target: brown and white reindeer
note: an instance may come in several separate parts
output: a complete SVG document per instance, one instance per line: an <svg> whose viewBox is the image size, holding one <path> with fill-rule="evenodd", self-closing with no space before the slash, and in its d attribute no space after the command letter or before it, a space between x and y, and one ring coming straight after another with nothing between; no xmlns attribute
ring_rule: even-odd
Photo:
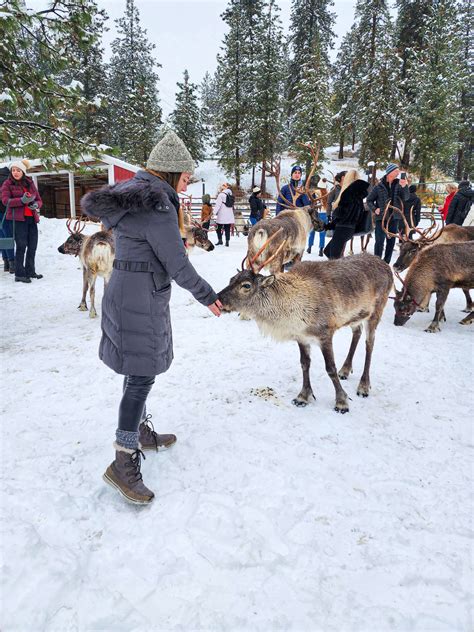
<svg viewBox="0 0 474 632"><path fill-rule="evenodd" d="M414 225L412 212L412 208L410 211L410 223L403 217L404 229L400 230L397 236L401 241L399 256L393 266L395 272L401 272L410 266L420 252L434 245L456 243L474 241L474 226L470 227L464 227L452 224L447 226L444 225L444 220L439 227L432 212L429 226L423 229ZM396 235L388 230L389 221L387 209L385 209L382 221L382 228L389 238ZM463 311L469 313L474 310L474 304L471 298L469 290L463 290L466 300L466 306ZM427 306L420 311L429 311ZM415 234L418 238L414 239Z"/></svg>
<svg viewBox="0 0 474 632"><path fill-rule="evenodd" d="M313 160L313 165L303 190L293 194L290 189L291 202L282 202L286 209L273 218L261 220L250 229L248 237L248 260L259 266L262 260L267 260L266 266L271 273L283 271L285 264L299 262L302 257L306 247L309 232L313 229L319 232L323 230L324 224L318 215L318 208L321 202L310 191L311 178L316 169L319 153L319 148L315 148L308 144L303 144L311 153ZM305 193L312 202L310 206L297 207L296 202L299 196Z"/></svg>
<svg viewBox="0 0 474 632"><path fill-rule="evenodd" d="M87 293L89 289L90 303L89 317L94 319L97 315L95 307L95 284L98 275L104 278L104 288L106 287L112 272L115 255L114 239L112 230L101 230L90 235L81 234L87 223L80 219L76 220L68 219L67 226L70 236L57 250L62 254L79 256L83 270L83 292L81 302L77 309L84 311L88 310L86 299Z"/></svg>
<svg viewBox="0 0 474 632"><path fill-rule="evenodd" d="M183 226L180 230L190 255L195 247L200 248L208 252L214 250L214 245L210 240L208 234L209 231L203 227L201 223L193 219L191 211L191 196L188 201L182 201L182 207Z"/></svg>
<svg viewBox="0 0 474 632"><path fill-rule="evenodd" d="M289 272L266 276L259 273L264 267L269 267L272 248L266 250L268 256L257 267L255 259L250 261L250 269L240 271L218 295L223 307L223 312L240 311L255 320L262 333L280 341L294 340L298 343L303 377L302 389L292 402L295 406L306 406L314 395L309 379L311 343L318 343L324 356L326 370L333 383L336 395L335 410L345 414L349 409L347 396L339 380L347 379L352 370L352 360L364 326L366 333L366 352L364 369L357 390L359 396L368 397L370 388L370 366L376 330L393 284L393 277L390 267L378 257L368 254L324 262L300 262L293 266ZM336 330L350 325L353 335L348 354L341 369L337 372L333 350L333 337Z"/></svg>
<svg viewBox="0 0 474 632"><path fill-rule="evenodd" d="M474 288L474 242L439 244L421 250L409 268L405 280L396 272L397 276L402 284L402 290L397 291L394 303L395 311L394 325L403 326L415 311L427 304L432 293L437 293L434 319L425 331L430 332L436 332L440 331L439 321L445 319L444 306L449 292L452 288L457 287L467 290ZM469 324L472 320L472 312L460 323Z"/></svg>

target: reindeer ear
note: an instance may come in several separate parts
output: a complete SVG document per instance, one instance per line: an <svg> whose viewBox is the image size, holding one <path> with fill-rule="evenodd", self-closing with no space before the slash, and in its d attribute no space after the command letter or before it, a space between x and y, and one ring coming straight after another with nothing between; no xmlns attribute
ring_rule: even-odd
<svg viewBox="0 0 474 632"><path fill-rule="evenodd" d="M270 275L266 277L265 276L261 283L261 287L268 287L272 285L274 283L275 279L275 275Z"/></svg>

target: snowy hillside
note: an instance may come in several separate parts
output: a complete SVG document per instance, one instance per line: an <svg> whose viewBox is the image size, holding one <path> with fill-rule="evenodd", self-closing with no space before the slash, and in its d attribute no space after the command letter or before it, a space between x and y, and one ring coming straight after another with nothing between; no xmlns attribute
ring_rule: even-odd
<svg viewBox="0 0 474 632"><path fill-rule="evenodd" d="M351 397L349 415L334 413L334 391L318 348L313 349L312 379L317 401L300 410L290 404L302 385L297 344L278 344L260 335L254 322L240 321L235 314L215 318L180 287L173 286L172 305L175 359L169 372L158 377L148 403L157 431L177 433L178 442L168 453L148 453L142 469L145 482L157 495L152 507L131 507L101 479L111 459L122 380L98 361L102 284L98 282L98 319L77 310L83 285L78 260L56 252L67 233L64 221L41 220L37 269L45 278L25 286L0 272L3 323L2 350L2 632L76 631L363 632L467 632L472 629L472 443L473 329L459 325L465 301L460 289L450 293L441 334L423 332L432 314L415 314L405 327L393 327L393 304L389 303L377 332L372 367L372 392L367 400L354 394L363 367L363 343L355 355L355 372L344 386ZM244 238L234 238L230 247L192 253L193 265L217 290L225 286L247 250ZM342 330L335 339L336 362L341 366L349 345L351 330Z"/></svg>

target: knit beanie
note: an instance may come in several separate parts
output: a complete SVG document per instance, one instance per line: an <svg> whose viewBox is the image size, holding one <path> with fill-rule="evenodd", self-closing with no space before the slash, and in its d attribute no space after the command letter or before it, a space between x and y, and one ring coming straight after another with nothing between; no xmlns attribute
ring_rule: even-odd
<svg viewBox="0 0 474 632"><path fill-rule="evenodd" d="M298 165L292 166L291 173L292 176L295 171L300 171L302 174L302 167Z"/></svg>
<svg viewBox="0 0 474 632"><path fill-rule="evenodd" d="M386 166L385 171L385 176L389 175L392 172L400 168L399 167L399 166L394 163L390 163Z"/></svg>
<svg viewBox="0 0 474 632"><path fill-rule="evenodd" d="M460 182L459 181L458 189L466 188L470 186L470 182L468 180L464 180Z"/></svg>
<svg viewBox="0 0 474 632"><path fill-rule="evenodd" d="M172 130L168 130L159 142L155 146L151 152L146 164L146 168L156 171L162 172L181 173L185 172L193 174L195 165L191 155L180 138Z"/></svg>
<svg viewBox="0 0 474 632"><path fill-rule="evenodd" d="M25 176L27 171L27 170L30 166L30 164L28 160L24 159L25 160L19 160L12 163L11 163L10 167L10 171L14 168L16 168L22 171Z"/></svg>

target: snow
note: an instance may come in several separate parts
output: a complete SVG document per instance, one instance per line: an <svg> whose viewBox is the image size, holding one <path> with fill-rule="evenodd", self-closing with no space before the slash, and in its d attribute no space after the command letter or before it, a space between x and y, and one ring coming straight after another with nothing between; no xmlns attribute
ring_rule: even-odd
<svg viewBox="0 0 474 632"><path fill-rule="evenodd" d="M1 93L0 94L0 102L4 102L8 101L13 102L13 99L10 93L5 91Z"/></svg>
<svg viewBox="0 0 474 632"><path fill-rule="evenodd" d="M142 475L157 497L150 508L130 506L100 478L111 458L122 379L99 362L100 321L78 310L82 285L79 260L56 252L67 234L64 220L41 219L37 269L45 278L27 285L13 282L12 276L0 272L3 321L2 434L2 629L6 632L111 630L132 632L209 630L267 632L467 631L472 629L472 439L473 329L458 324L465 301L460 290L451 291L446 308L447 321L438 335L423 332L433 314L415 314L405 327L394 327L391 301L377 331L372 367L372 392L367 400L354 394L363 365L363 342L355 355L355 372L344 385L351 397L349 415L334 413L334 392L318 349L313 348L312 382L318 400L301 410L290 404L302 384L296 343L279 344L261 336L254 322L240 321L235 313L217 319L182 289L174 285L171 304L176 358L169 372L158 377L147 406L158 431L176 433L179 441L168 453L148 453ZM243 258L247 246L243 237L232 239L230 247L192 253L194 266L217 289L224 287ZM335 336L335 356L340 367L350 344L350 329ZM103 283L98 280L98 313Z"/></svg>

